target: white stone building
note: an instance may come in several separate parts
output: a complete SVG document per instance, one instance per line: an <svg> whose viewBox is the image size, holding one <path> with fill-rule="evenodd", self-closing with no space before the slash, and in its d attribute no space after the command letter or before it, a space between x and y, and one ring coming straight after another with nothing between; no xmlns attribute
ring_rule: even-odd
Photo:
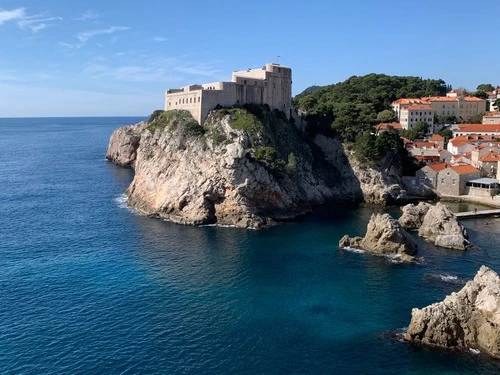
<svg viewBox="0 0 500 375"><path fill-rule="evenodd" d="M202 125L210 111L214 109L217 105L226 106L249 104L267 104L272 109L282 110L289 119L291 114L291 95L292 73L290 68L275 63L267 64L261 68L233 72L231 82L218 82L185 86L179 89L168 89L165 94L165 110L177 109L188 110L197 121Z"/></svg>

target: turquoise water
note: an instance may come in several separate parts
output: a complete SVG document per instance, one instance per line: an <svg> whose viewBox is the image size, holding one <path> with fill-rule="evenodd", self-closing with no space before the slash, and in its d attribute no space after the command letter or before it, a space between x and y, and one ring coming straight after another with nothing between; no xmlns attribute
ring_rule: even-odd
<svg viewBox="0 0 500 375"><path fill-rule="evenodd" d="M261 374L500 374L500 362L478 355L434 351L413 347L395 340L393 333L409 324L411 308L425 306L458 289L485 264L500 272L500 221L496 218L464 221L478 250L463 253L424 246L420 253L425 259L424 265L397 265L377 257L337 250L337 243L343 234L362 234L373 208L326 207L296 222L258 231L210 227L184 227L138 215L126 208L122 196L134 173L103 160L110 134L115 127L137 122L140 118L46 118L42 119L0 119L0 182L0 372L11 374Z"/></svg>

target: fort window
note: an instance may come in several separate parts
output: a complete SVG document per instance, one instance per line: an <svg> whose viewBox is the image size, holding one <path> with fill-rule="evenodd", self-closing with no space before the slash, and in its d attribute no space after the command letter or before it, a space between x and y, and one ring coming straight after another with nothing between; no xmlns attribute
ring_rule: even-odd
<svg viewBox="0 0 500 375"><path fill-rule="evenodd" d="M192 103L192 98L191 99L190 97L189 102Z"/></svg>
<svg viewBox="0 0 500 375"><path fill-rule="evenodd" d="M245 81L242 83L247 84L247 80L243 80Z"/></svg>
<svg viewBox="0 0 500 375"><path fill-rule="evenodd" d="M201 97L198 97L198 102L202 101L201 100Z"/></svg>

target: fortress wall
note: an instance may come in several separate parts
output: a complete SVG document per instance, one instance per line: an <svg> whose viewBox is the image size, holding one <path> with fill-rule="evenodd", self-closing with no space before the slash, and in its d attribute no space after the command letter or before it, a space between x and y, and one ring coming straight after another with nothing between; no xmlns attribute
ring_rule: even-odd
<svg viewBox="0 0 500 375"><path fill-rule="evenodd" d="M199 122L201 118L201 110L202 90L198 89L198 90L189 91L173 92L167 92L165 96L165 110L177 109L186 110L190 111L194 118Z"/></svg>

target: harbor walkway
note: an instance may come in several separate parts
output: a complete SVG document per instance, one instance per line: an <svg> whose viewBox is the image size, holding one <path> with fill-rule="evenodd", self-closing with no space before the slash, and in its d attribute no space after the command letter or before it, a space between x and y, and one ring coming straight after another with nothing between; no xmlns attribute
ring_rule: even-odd
<svg viewBox="0 0 500 375"><path fill-rule="evenodd" d="M456 217L460 219L464 219L473 218L483 217L496 216L496 215L500 216L500 209L494 209L490 210L476 210L468 212L463 212L455 213Z"/></svg>

